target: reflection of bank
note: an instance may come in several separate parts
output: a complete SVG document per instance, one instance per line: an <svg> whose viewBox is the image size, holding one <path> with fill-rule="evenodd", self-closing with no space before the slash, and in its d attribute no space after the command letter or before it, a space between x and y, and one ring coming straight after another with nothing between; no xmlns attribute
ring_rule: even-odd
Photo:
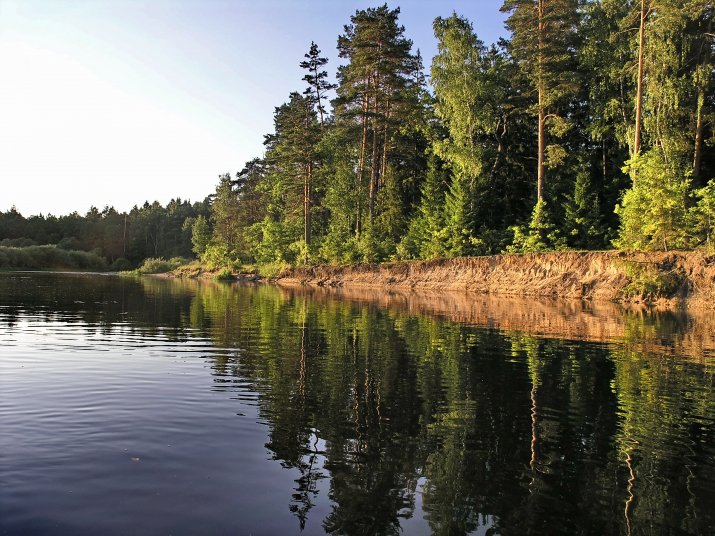
<svg viewBox="0 0 715 536"><path fill-rule="evenodd" d="M316 300L338 299L376 304L380 306L401 310L413 315L436 315L455 322L507 331L523 331L540 337L579 340L594 342L623 342L635 350L683 356L700 361L712 361L715 365L715 314L705 311L660 311L608 302L593 302L577 300L556 300L504 297L445 291L414 291L394 289L374 289L362 287L280 287L289 296L306 295Z"/></svg>

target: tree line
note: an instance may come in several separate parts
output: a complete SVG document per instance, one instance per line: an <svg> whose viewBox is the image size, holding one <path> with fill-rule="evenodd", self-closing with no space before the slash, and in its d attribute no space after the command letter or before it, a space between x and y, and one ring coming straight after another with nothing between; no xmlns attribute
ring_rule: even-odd
<svg viewBox="0 0 715 536"><path fill-rule="evenodd" d="M318 44L312 42L300 65L304 70L303 85L274 110L274 130L264 137L264 154L246 163L241 172L221 176L215 191L203 204L182 208L174 221L175 209L156 207L170 222L160 234L150 226L152 205L133 210L136 231L129 251L123 238L121 256L130 259L192 251L206 263L219 266L234 263L343 263L569 249L638 249L711 248L715 222L715 77L713 65L714 7L709 0L505 0L502 6L510 36L488 46L478 38L469 20L457 14L433 21L437 52L428 69L399 22L400 10L382 6L355 11L336 41L340 63L332 79ZM120 256L115 234L113 243L111 257Z"/></svg>
<svg viewBox="0 0 715 536"><path fill-rule="evenodd" d="M195 218L210 214L210 199L193 203L177 198L163 206L158 202L146 202L141 206L134 206L129 212L119 212L112 207L105 207L102 211L93 206L84 216L74 212L66 216L40 215L25 217L14 208L0 214L0 246L19 248L52 244L60 249L72 251L77 250L92 252L106 259L113 269L127 269L137 265L147 258L192 257L191 229ZM46 267L39 263L38 268Z"/></svg>
<svg viewBox="0 0 715 536"><path fill-rule="evenodd" d="M511 36L487 47L477 36L470 21L456 14L433 21L438 50L426 77L422 56L405 36L397 10L384 6L356 11L336 42L341 63L332 84L319 46L313 42L300 65L305 71L303 91L290 93L287 102L275 108L273 132L265 137L265 155L250 162L236 176L224 175L217 187L209 218L195 220L194 251L212 262L346 262L445 257L572 248L672 249L711 246L715 209L715 153L714 146L713 5L705 0L506 0L502 7Z"/></svg>

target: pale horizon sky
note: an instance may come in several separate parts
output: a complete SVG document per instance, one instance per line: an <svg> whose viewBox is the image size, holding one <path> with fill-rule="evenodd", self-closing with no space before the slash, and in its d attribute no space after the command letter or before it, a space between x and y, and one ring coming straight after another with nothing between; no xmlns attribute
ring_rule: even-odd
<svg viewBox="0 0 715 536"><path fill-rule="evenodd" d="M156 199L163 204L176 197L198 201L214 191L220 174L239 171L247 160L263 155L263 136L272 130L273 109L286 101L290 92L305 89L299 64L313 40L330 59L327 70L333 79L337 66L336 39L355 10L383 4L379 2L328 0L301 1L275 0L0 0L0 212L15 206L23 215L84 213L91 207L113 206L120 212ZM401 6L400 20L416 48L421 49L427 70L437 49L431 23L436 16L448 16L454 11L470 19L479 38L489 45L505 34L500 0L457 0L453 2L408 0L388 3L391 8Z"/></svg>

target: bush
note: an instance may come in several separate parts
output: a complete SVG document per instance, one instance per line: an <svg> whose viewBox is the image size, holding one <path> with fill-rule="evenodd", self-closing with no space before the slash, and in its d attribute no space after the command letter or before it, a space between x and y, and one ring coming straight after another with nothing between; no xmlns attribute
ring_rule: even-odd
<svg viewBox="0 0 715 536"><path fill-rule="evenodd" d="M692 210L694 229L696 234L707 249L711 251L715 249L715 180L710 180L706 187L696 191L696 196L699 200L696 207Z"/></svg>
<svg viewBox="0 0 715 536"><path fill-rule="evenodd" d="M151 258L145 259L141 266L136 270L140 274L153 274L170 272L171 271L186 263L186 259L179 257L175 257L169 260L161 258Z"/></svg>
<svg viewBox="0 0 715 536"><path fill-rule="evenodd" d="M0 269L11 270L48 270L55 269L103 271L107 269L106 260L96 254L83 251L67 251L52 245L42 245L44 246L16 247L8 247L0 246Z"/></svg>
<svg viewBox="0 0 715 536"><path fill-rule="evenodd" d="M625 262L625 271L632 281L622 290L624 295L630 297L639 297L648 300L664 297L666 298L674 296L680 289L685 279L685 275L681 270L673 269L662 270L657 265L632 262Z"/></svg>
<svg viewBox="0 0 715 536"><path fill-rule="evenodd" d="M203 254L201 255L200 260L211 270L228 266L231 264L231 260L227 246L224 244L219 244L213 243L207 246Z"/></svg>
<svg viewBox="0 0 715 536"><path fill-rule="evenodd" d="M227 268L222 268L218 273L214 275L214 279L220 281L229 281L235 279L235 278L231 269Z"/></svg>
<svg viewBox="0 0 715 536"><path fill-rule="evenodd" d="M125 271L130 270L132 266L130 261L125 258L121 257L113 262L110 266L110 270L119 272L120 271Z"/></svg>
<svg viewBox="0 0 715 536"><path fill-rule="evenodd" d="M264 264L257 266L257 271L259 275L263 278L272 278L278 276L282 272L287 269L291 268L291 265L286 263L280 262L276 262L274 263L270 263Z"/></svg>

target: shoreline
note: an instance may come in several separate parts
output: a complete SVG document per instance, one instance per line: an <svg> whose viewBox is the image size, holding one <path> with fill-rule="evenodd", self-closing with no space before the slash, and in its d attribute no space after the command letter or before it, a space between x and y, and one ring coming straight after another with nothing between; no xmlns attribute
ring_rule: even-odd
<svg viewBox="0 0 715 536"><path fill-rule="evenodd" d="M280 286L291 287L302 286L420 291L456 291L478 296L553 298L573 299L591 302L615 302L646 305L668 310L689 309L715 310L715 255L702 252L660 252L591 251L587 252L560 252L463 258L340 266L321 265L286 269L270 281Z"/></svg>

